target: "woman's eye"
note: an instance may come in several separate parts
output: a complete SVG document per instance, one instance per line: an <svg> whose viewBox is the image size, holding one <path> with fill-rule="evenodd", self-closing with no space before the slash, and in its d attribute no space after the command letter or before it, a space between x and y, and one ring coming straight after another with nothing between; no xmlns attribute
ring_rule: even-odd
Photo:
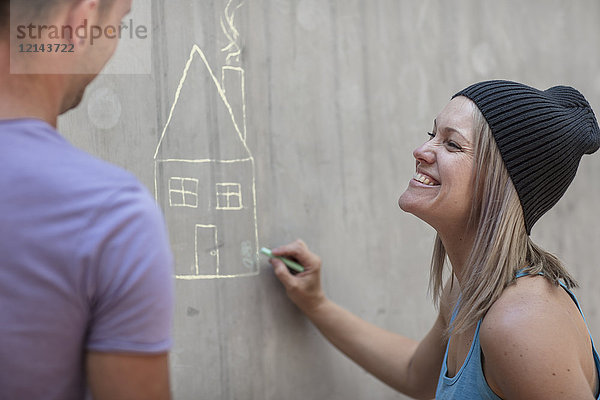
<svg viewBox="0 0 600 400"><path fill-rule="evenodd" d="M454 142L451 141L447 142L448 146L458 150L459 150L463 149L457 144Z"/></svg>
<svg viewBox="0 0 600 400"><path fill-rule="evenodd" d="M462 147L460 146L456 143L452 141L445 141L444 143L449 147L456 150L462 150ZM435 138L436 136L436 134L432 132L427 132L428 137L429 135L429 140L431 140Z"/></svg>

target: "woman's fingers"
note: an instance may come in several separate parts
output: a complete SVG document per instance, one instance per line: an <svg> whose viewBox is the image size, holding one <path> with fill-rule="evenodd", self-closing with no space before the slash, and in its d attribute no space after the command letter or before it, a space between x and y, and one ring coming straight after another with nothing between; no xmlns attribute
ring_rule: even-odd
<svg viewBox="0 0 600 400"><path fill-rule="evenodd" d="M284 286L289 298L302 310L308 314L326 299L321 287L320 278L321 261L319 257L310 251L304 242L299 240L273 250L273 255L296 259L305 268L304 272L295 275L291 273L285 264L280 260L276 258L271 258L270 261L274 269L274 273Z"/></svg>
<svg viewBox="0 0 600 400"><path fill-rule="evenodd" d="M288 269L286 265L280 260L276 258L272 258L269 260L272 265L274 269L274 272L276 276L282 283L286 289L293 287L293 281L294 277Z"/></svg>
<svg viewBox="0 0 600 400"><path fill-rule="evenodd" d="M310 251L306 245L302 240L298 239L296 241L286 245L281 246L273 250L273 255L278 256L293 258L297 261L304 267L309 270L320 267L321 261L319 257L315 254Z"/></svg>

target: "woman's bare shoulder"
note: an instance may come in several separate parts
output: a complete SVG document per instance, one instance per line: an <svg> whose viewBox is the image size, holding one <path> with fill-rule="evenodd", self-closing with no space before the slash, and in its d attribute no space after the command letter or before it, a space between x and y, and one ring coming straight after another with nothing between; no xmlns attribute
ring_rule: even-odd
<svg viewBox="0 0 600 400"><path fill-rule="evenodd" d="M587 383L585 375L581 371L581 355L586 339L581 333L581 316L573 301L562 287L554 285L542 276L521 277L513 284L506 288L499 299L494 303L482 321L480 331L480 341L484 359L484 368L489 385L503 393L503 397L514 398L542 398L545 394L558 393L584 393L576 386L585 387ZM537 385L530 385L535 381Z"/></svg>
<svg viewBox="0 0 600 400"><path fill-rule="evenodd" d="M555 285L542 276L527 276L518 279L504 290L499 298L491 307L482 322L482 332L488 333L497 331L502 332L503 328L507 328L512 337L518 333L525 335L531 335L531 328L537 325L544 325L561 320L575 312L576 317L579 313L575 304L563 288ZM538 337L541 332L537 332Z"/></svg>

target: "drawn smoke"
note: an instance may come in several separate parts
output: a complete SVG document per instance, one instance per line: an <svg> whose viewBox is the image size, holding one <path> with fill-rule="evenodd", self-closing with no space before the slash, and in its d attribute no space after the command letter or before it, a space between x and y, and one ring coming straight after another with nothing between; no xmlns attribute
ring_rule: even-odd
<svg viewBox="0 0 600 400"><path fill-rule="evenodd" d="M221 17L220 22L222 30L229 42L226 46L221 49L222 53L227 53L226 58L226 65L232 66L240 64L241 46L239 42L240 36L239 32L235 25L235 19L237 10L244 4L243 1L237 0L229 0L224 11L224 16Z"/></svg>

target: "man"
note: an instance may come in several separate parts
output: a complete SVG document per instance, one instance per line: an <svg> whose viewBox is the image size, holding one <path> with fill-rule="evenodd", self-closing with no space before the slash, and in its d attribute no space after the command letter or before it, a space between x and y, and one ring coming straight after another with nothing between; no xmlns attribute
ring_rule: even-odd
<svg viewBox="0 0 600 400"><path fill-rule="evenodd" d="M80 104L85 89L113 54L118 40L109 36L93 41L71 35L52 41L68 45L74 52L18 53L16 33L9 25L9 0L0 0L0 356L0 399L83 399L91 394L96 399L170 399L168 360L173 300L172 262L162 217L153 199L137 180L126 172L72 147L56 130L57 116ZM11 19L33 27L21 43L49 43L49 37L37 37L41 26L77 27L87 21L88 25L118 26L131 7L131 0L12 0Z"/></svg>

